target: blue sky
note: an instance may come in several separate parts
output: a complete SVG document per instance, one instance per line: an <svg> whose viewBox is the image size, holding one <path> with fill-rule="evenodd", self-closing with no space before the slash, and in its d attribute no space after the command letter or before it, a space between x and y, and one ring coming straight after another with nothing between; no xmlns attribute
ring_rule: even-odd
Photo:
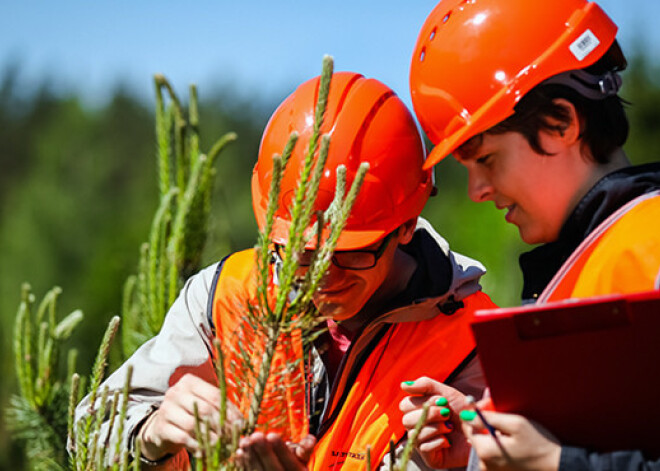
<svg viewBox="0 0 660 471"><path fill-rule="evenodd" d="M121 81L142 96L151 96L153 73L163 72L181 92L192 82L198 83L203 98L204 91L230 84L243 96L282 98L300 82L319 73L322 55L334 55L337 70L353 70L379 79L393 88L409 105L408 64L418 31L426 16L436 4L436 0L326 1L262 0L225 1L108 0L4 1L0 7L0 67L12 61L20 66L20 85L26 91L47 79L59 90L79 91L89 103L102 102L113 85ZM601 0L601 4L620 26L620 40L625 50L637 42L647 49L660 62L660 0Z"/></svg>

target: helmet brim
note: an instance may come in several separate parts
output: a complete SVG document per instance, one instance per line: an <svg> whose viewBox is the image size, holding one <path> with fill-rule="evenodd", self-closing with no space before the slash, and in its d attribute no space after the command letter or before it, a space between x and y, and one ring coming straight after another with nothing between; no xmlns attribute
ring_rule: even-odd
<svg viewBox="0 0 660 471"><path fill-rule="evenodd" d="M384 230L363 230L355 231L344 229L340 235L335 250L358 250L373 244L384 238L388 232ZM285 245L289 242L290 222L280 218L274 220L271 238L274 243ZM317 240L316 236L312 235L304 248L311 250L315 249L317 244ZM322 235L322 239L324 240L329 236L326 230Z"/></svg>

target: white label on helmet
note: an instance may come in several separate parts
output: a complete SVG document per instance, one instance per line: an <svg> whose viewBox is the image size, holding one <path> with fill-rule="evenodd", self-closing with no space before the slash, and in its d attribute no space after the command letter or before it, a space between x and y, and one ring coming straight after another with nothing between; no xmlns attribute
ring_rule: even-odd
<svg viewBox="0 0 660 471"><path fill-rule="evenodd" d="M591 30L587 29L584 33L577 38L569 47L570 50L577 59L579 61L581 61L593 51L600 43L597 37L593 34Z"/></svg>

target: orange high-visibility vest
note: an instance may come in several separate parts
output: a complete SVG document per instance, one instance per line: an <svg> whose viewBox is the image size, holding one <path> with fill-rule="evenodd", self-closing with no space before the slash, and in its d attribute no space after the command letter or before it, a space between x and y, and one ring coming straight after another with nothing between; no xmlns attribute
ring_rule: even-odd
<svg viewBox="0 0 660 471"><path fill-rule="evenodd" d="M214 290L211 307L216 336L220 341L225 359L224 368L227 381L227 399L239 407L244 417L248 417L250 403L264 348L264 334L253 328L245 319L250 305L256 307L256 282L257 278L255 252L251 249L233 254L223 261ZM299 332L295 331L288 335L281 335L274 355L256 430L280 433L286 439L298 441L308 434L308 418L305 400L305 385L302 340ZM248 363L254 368L254 374L249 370Z"/></svg>
<svg viewBox="0 0 660 471"><path fill-rule="evenodd" d="M580 298L610 294L623 294L660 289L660 191L655 191L640 196L623 206L604 221L582 242L560 269L542 293L537 302L542 303L571 298Z"/></svg>
<svg viewBox="0 0 660 471"><path fill-rule="evenodd" d="M310 470L349 470L366 469L366 448L370 446L373 467L377 466L388 453L390 440L397 444L405 435L399 404L404 397L400 387L401 382L427 376L444 382L467 361L475 347L469 324L475 310L496 307L484 293L479 292L464 299L464 307L451 316L439 314L427 320L392 324L360 367L355 361L359 353L359 345L353 345L338 381L339 386L331 399L322 428L324 432L320 437L309 465ZM354 368L360 368L355 378L349 385L348 380Z"/></svg>
<svg viewBox="0 0 660 471"><path fill-rule="evenodd" d="M469 325L475 310L496 307L486 294L479 292L463 300L465 306L451 315L443 315L433 301L429 302L424 320L392 323L373 323L354 341L345 359L321 425L321 433L308 467L313 470L366 469L366 448L370 445L373 466L377 465L388 452L390 439L397 444L405 435L399 403L404 396L400 388L401 382L425 375L444 382L472 358L475 346ZM261 345L260 339L243 320L240 313L245 312L245 305L255 298L256 285L254 251L250 250L229 256L223 263L213 296L212 313L217 336L222 342L228 380L228 398L247 413L247 391L240 370L231 364L240 361L239 344L254 355L260 350L249 346ZM268 381L263 417L258 421L260 431L276 431L296 441L307 433L309 423L305 404L302 342L298 333L287 338L278 346L274 364L281 365L287 362L296 367Z"/></svg>

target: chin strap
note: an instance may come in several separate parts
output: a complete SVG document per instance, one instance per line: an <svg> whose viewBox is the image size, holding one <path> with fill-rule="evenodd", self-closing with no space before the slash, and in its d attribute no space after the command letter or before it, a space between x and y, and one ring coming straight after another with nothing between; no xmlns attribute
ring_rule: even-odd
<svg viewBox="0 0 660 471"><path fill-rule="evenodd" d="M615 96L621 88L622 82L621 76L615 71L609 71L602 75L595 75L579 69L564 72L551 77L540 84L543 85L555 84L570 87L586 98L594 100L601 100L611 96Z"/></svg>

